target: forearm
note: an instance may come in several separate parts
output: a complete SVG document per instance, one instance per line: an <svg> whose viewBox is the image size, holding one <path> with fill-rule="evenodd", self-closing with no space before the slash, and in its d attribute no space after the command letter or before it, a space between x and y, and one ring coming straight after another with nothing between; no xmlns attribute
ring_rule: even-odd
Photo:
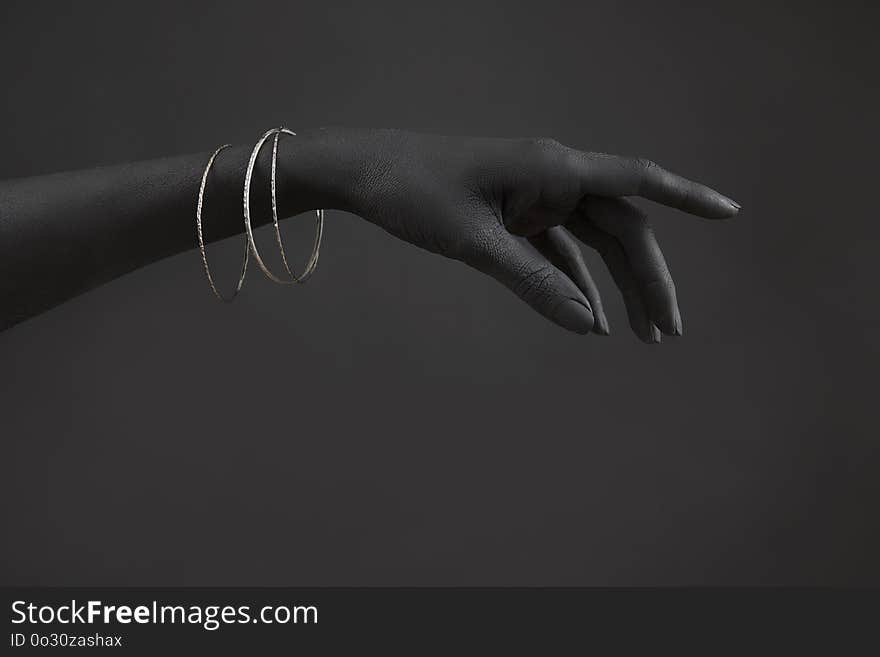
<svg viewBox="0 0 880 657"><path fill-rule="evenodd" d="M0 328L4 328L141 266L197 246L194 219L198 187L210 152L0 182ZM346 153L344 136L320 130L281 140L278 156L278 216L289 216L317 208L352 209L351 190L356 189L359 165ZM217 159L209 177L205 195L204 230L208 242L243 232L242 193L244 174L250 152L249 145L226 148ZM251 199L252 221L255 226L270 220L268 184L272 141L268 142L256 165Z"/></svg>

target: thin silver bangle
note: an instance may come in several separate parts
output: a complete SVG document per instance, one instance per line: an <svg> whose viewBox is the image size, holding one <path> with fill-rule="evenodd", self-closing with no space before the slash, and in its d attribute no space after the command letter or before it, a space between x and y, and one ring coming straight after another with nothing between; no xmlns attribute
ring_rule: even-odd
<svg viewBox="0 0 880 657"><path fill-rule="evenodd" d="M278 144L282 133L295 136L295 133L281 126L275 134L273 145L273 150L271 168L271 202L273 223L283 264L288 274L299 282L304 283L315 271L319 257L323 231L324 215L324 209L316 209L316 231L311 254L303 273L298 277L294 275L288 264L279 226L277 208L276 183L277 155Z"/></svg>
<svg viewBox="0 0 880 657"><path fill-rule="evenodd" d="M278 141L282 133L296 136L294 132L284 127L269 129L256 143L250 157L245 177L243 199L244 223L251 252L259 267L270 280L279 284L286 285L305 282L312 274L316 268L319 256L323 230L324 210L316 210L316 232L311 255L303 273L299 277L294 274L288 264L278 221L276 187L277 155ZM280 278L270 271L262 259L255 243L250 217L250 209L249 204L251 183L256 160L266 141L274 134L275 138L273 146L271 173L271 199L273 224L284 267L291 279Z"/></svg>
<svg viewBox="0 0 880 657"><path fill-rule="evenodd" d="M205 273L214 295L221 301L228 302L232 301L242 288L246 274L249 256L249 244L246 240L240 276L236 287L230 296L224 297L218 290L210 270L207 258L202 227L202 211L207 178L216 158L221 151L230 146L230 144L225 144L216 149L209 159L201 179L197 203L196 216L196 224L199 247Z"/></svg>

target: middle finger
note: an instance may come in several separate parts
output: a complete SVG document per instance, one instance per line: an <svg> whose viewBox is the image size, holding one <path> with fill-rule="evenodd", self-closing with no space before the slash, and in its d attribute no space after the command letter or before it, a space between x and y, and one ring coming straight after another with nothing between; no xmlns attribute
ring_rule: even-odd
<svg viewBox="0 0 880 657"><path fill-rule="evenodd" d="M633 203L625 199L588 196L582 200L579 209L596 227L618 239L624 250L629 261L652 320L666 335L681 335L683 327L674 283L662 252L644 213Z"/></svg>

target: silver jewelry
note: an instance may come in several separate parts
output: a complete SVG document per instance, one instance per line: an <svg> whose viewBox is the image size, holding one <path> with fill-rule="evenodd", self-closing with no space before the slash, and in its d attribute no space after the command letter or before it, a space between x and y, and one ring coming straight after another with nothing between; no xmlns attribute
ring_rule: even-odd
<svg viewBox="0 0 880 657"><path fill-rule="evenodd" d="M245 177L243 197L243 207L245 228L249 245L255 261L266 276L275 283L286 285L297 283L304 283L315 271L319 256L323 230L324 213L323 209L316 210L316 232L311 255L302 274L297 277L292 271L287 260L279 225L277 209L276 184L277 158L278 142L281 134L296 136L294 132L284 127L269 129L256 143L250 157ZM273 224L284 267L287 273L292 278L286 279L278 277L268 269L261 257L255 243L250 217L250 209L249 204L251 183L256 160L266 141L274 134L274 138L271 168L271 203Z"/></svg>
<svg viewBox="0 0 880 657"><path fill-rule="evenodd" d="M230 146L230 144L226 144L219 147L211 156L207 164L202 177L197 201L196 218L197 233L200 252L205 272L214 295L221 301L229 302L233 300L243 286L247 269L249 256L249 245L246 240L241 272L237 285L230 296L224 297L218 290L212 277L208 263L202 228L202 210L207 179L216 158L221 151Z"/></svg>

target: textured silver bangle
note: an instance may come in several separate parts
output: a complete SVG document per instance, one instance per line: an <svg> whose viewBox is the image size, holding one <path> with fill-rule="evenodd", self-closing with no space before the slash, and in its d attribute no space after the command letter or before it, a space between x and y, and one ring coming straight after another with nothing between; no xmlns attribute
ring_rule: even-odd
<svg viewBox="0 0 880 657"><path fill-rule="evenodd" d="M205 190L208 176L216 158L221 151L230 146L230 144L226 144L219 147L210 157L201 179L197 203L196 216L196 224L199 247L205 273L213 293L219 300L228 302L233 300L242 288L246 274L249 256L249 244L246 240L241 271L237 285L229 297L223 296L219 291L212 276L208 263L202 228L202 212Z"/></svg>
<svg viewBox="0 0 880 657"><path fill-rule="evenodd" d="M245 176L243 199L244 222L250 249L257 264L266 276L274 282L285 285L305 282L312 274L316 268L319 256L323 230L324 213L322 209L316 210L316 232L311 255L302 274L298 276L293 273L288 263L282 240L278 218L276 188L277 155L278 143L281 134L295 135L295 133L284 127L269 129L256 143L251 154ZM274 138L271 168L271 203L273 224L284 267L290 278L286 279L275 275L265 264L260 255L255 242L250 216L250 192L254 168L257 158L265 143L273 134Z"/></svg>

